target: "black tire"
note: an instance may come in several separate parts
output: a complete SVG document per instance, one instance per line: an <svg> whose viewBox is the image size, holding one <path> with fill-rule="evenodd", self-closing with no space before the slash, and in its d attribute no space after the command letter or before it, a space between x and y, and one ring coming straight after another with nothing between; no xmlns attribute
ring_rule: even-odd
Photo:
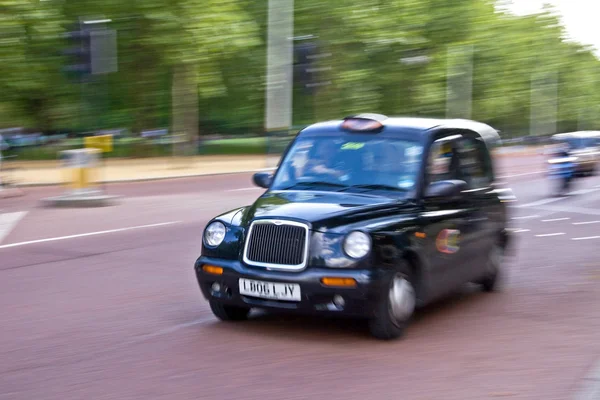
<svg viewBox="0 0 600 400"><path fill-rule="evenodd" d="M503 277L503 273L502 262L504 254L504 250L500 245L495 245L491 251L487 263L488 274L480 283L482 288L484 292L493 292L501 290L501 282Z"/></svg>
<svg viewBox="0 0 600 400"><path fill-rule="evenodd" d="M405 329L409 324L412 317L417 300L415 285L414 275L408 265L404 264L398 271L398 272L390 277L384 293L381 294L381 299L375 311L375 316L369 320L369 329L372 336L381 340L391 340L399 338L403 336ZM411 285L414 305L412 310L406 318L400 319L396 318L392 312L392 307L390 297L390 293L398 277L402 278Z"/></svg>
<svg viewBox="0 0 600 400"><path fill-rule="evenodd" d="M561 179L563 178L555 180L553 191L554 189L554 195L557 196L561 196L565 195L568 191L570 187L570 181L567 179Z"/></svg>
<svg viewBox="0 0 600 400"><path fill-rule="evenodd" d="M569 179L565 179L563 183L563 187L562 188L563 194L567 194L570 189L571 185L571 180Z"/></svg>
<svg viewBox="0 0 600 400"><path fill-rule="evenodd" d="M219 319L223 321L242 321L248 319L250 309L246 308L226 305L216 301L212 300L209 303L212 311L215 316Z"/></svg>

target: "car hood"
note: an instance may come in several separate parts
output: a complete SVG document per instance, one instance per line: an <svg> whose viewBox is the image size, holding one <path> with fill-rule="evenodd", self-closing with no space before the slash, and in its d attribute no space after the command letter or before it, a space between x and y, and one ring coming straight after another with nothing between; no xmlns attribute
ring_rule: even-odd
<svg viewBox="0 0 600 400"><path fill-rule="evenodd" d="M256 218L273 218L290 219L309 222L313 230L322 231L353 222L360 218L364 219L366 214L371 218L398 208L401 203L396 199L386 197L361 194L312 191L283 191L281 192L267 192L260 197L249 207L245 209L242 218L242 224L246 225Z"/></svg>

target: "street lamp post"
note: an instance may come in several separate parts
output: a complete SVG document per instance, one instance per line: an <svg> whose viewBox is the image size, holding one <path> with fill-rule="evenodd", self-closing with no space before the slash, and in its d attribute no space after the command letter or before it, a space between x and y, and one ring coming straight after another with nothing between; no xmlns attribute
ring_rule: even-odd
<svg viewBox="0 0 600 400"><path fill-rule="evenodd" d="M267 51L265 121L265 131L267 135L268 153L270 149L269 136L281 132L286 132L291 128L292 112L293 59L294 0L268 0Z"/></svg>

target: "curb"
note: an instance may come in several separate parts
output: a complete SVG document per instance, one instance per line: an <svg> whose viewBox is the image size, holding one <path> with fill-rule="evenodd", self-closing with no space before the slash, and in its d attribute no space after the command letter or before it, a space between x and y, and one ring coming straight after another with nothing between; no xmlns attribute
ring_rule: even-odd
<svg viewBox="0 0 600 400"><path fill-rule="evenodd" d="M73 196L57 197L42 199L41 204L48 208L80 208L101 207L105 207L115 205L122 196L107 195L102 196L82 197Z"/></svg>
<svg viewBox="0 0 600 400"><path fill-rule="evenodd" d="M204 173L185 175L179 175L155 177L140 178L120 179L102 181L96 182L100 184L131 183L140 182L158 181L176 179L194 178L201 177L234 175L252 173L275 170L275 167L269 168L231 172L226 172ZM65 184L65 182L51 182L47 183L28 183L16 185L16 187L40 187L61 186Z"/></svg>

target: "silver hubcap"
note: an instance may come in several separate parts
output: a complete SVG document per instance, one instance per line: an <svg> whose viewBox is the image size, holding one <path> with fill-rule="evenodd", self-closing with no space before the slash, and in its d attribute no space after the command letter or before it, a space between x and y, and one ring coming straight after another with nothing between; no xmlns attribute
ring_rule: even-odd
<svg viewBox="0 0 600 400"><path fill-rule="evenodd" d="M395 276L391 286L389 296L391 312L394 318L399 321L406 320L413 312L415 305L415 292L410 282L401 276Z"/></svg>

